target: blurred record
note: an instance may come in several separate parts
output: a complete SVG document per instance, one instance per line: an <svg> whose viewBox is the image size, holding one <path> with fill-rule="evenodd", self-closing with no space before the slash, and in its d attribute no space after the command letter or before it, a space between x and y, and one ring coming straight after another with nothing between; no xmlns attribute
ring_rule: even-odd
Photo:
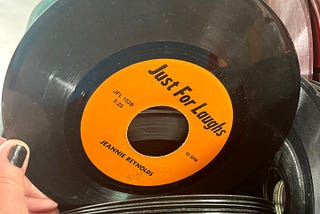
<svg viewBox="0 0 320 214"><path fill-rule="evenodd" d="M264 0L265 3L272 8L272 9L279 17L287 29L293 41L298 57L300 68L301 75L307 78L312 78L313 70L313 41L311 25L309 7L307 0L288 0L284 1L280 0Z"/></svg>
<svg viewBox="0 0 320 214"><path fill-rule="evenodd" d="M302 78L301 87L300 101L296 118L285 142L276 155L274 160L269 169L269 175L264 186L264 194L266 199L273 200L278 213L301 213L316 214L320 212L320 155L320 137L319 133L320 127L320 106L319 83L317 83L318 90L315 89L311 83Z"/></svg>
<svg viewBox="0 0 320 214"><path fill-rule="evenodd" d="M320 82L314 80L310 80L310 81L315 89L319 91L320 93Z"/></svg>

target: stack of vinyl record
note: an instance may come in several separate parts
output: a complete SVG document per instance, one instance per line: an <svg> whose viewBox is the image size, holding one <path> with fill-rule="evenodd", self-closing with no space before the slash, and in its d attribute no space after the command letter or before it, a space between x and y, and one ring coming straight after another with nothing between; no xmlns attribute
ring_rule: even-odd
<svg viewBox="0 0 320 214"><path fill-rule="evenodd" d="M205 213L274 213L274 208L272 203L262 199L251 197L224 195L178 195L174 196L151 197L140 199L135 199L124 201L113 202L88 206L74 209L64 212L64 214L81 213L132 213Z"/></svg>
<svg viewBox="0 0 320 214"><path fill-rule="evenodd" d="M35 20L20 43L10 64L5 81L2 104L5 138L15 137L28 142L32 152L27 175L37 187L59 203L59 209L65 213L285 213L316 213L320 211L320 155L320 137L318 133L320 125L320 99L318 95L319 83L307 80L316 75L316 57L317 40L311 36L320 28L312 28L317 22L309 17L316 17L317 13L309 13L309 5L304 1L294 1L295 10L286 13L279 9L278 1L240 0L137 0L102 1L96 0L56 1ZM290 14L294 17L300 16L301 23L294 25L280 14ZM303 46L301 38L308 39Z"/></svg>

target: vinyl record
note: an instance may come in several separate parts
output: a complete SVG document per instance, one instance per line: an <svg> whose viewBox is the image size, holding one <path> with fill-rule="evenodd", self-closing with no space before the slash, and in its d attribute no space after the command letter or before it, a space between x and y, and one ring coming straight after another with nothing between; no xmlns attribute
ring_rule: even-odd
<svg viewBox="0 0 320 214"><path fill-rule="evenodd" d="M319 166L320 162L320 158L319 154L320 150L320 138L319 134L320 126L320 102L319 91L314 88L308 80L302 79L301 84L301 88L300 101L297 114L292 127L284 144L277 153L273 162L268 169L269 173L264 186L264 194L266 199L274 201L277 210L283 210L276 213L288 213L292 214L297 213L320 213L320 185L319 187L320 170Z"/></svg>
<svg viewBox="0 0 320 214"><path fill-rule="evenodd" d="M299 95L299 68L296 54L287 32L276 16L261 1L203 0L200 5L198 0L129 1L68 0L56 2L33 24L20 43L11 62L6 77L3 96L3 112L5 136L19 138L29 143L32 153L29 165L28 176L44 192L58 202L62 209L104 202L124 200L150 195L222 193L232 194L234 189L268 162L280 146L289 130L295 114ZM140 116L159 109L178 112L179 117L186 124L176 129L180 134L178 138L164 139L165 133L148 134L152 139L141 138L136 132ZM164 149L160 152L146 149L147 142L152 150L154 144Z"/></svg>
<svg viewBox="0 0 320 214"><path fill-rule="evenodd" d="M134 199L125 201L104 203L78 208L63 212L63 214L79 214L84 213L88 214L101 213L141 213L139 212L148 213L224 213L275 213L274 207L272 203L260 198L235 195L179 195L175 196L149 197L138 199Z"/></svg>

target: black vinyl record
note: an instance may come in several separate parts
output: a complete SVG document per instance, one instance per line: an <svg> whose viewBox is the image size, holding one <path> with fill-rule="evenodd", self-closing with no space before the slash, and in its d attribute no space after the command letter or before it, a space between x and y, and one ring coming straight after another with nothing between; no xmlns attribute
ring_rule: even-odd
<svg viewBox="0 0 320 214"><path fill-rule="evenodd" d="M274 201L278 210L282 209L284 213L292 214L297 213L306 213L311 214L320 212L320 185L319 187L320 170L319 166L320 160L319 151L320 153L320 138L319 134L320 126L320 103L319 90L317 90L317 85L313 85L305 79L301 79L301 88L300 99L297 114L292 127L285 141L284 145L280 148L268 170L269 174L265 182L264 189L264 194L266 199Z"/></svg>
<svg viewBox="0 0 320 214"><path fill-rule="evenodd" d="M264 200L260 198L235 195L178 195L174 196L149 197L124 201L105 203L82 207L63 212L63 214L79 214L84 213L88 214L103 213L137 213L141 212L148 213L221 213L271 213L275 213L273 204L269 201Z"/></svg>
<svg viewBox="0 0 320 214"><path fill-rule="evenodd" d="M291 126L296 110L299 94L299 68L292 42L280 21L261 1L205 0L138 0L101 1L70 0L56 2L33 24L20 43L10 64L5 81L2 104L5 136L19 138L27 142L31 149L28 176L41 190L58 202L63 209L110 201L124 200L147 195L213 193L232 193L243 181L264 167L281 145ZM187 133L181 146L161 155L138 152L127 141L127 129L134 116L144 109L161 106L170 107L181 112L188 124ZM159 137L152 142L165 140Z"/></svg>

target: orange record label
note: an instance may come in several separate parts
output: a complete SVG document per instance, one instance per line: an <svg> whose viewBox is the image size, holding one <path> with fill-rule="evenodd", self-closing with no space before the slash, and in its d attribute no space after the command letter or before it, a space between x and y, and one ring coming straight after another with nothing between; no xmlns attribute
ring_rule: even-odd
<svg viewBox="0 0 320 214"><path fill-rule="evenodd" d="M231 131L233 119L233 111L230 96L221 82L209 71L195 64L186 61L174 59L153 59L136 63L126 67L115 73L103 82L94 92L86 104L81 121L81 136L83 148L90 161L103 173L114 180L130 185L143 186L155 186L169 184L186 178L196 173L212 161L225 145ZM188 132L186 140L179 148L168 154L161 156L149 156L139 153L131 146L127 136L128 127L134 117L144 110L156 106L167 106L178 110L184 115L188 122Z"/></svg>

